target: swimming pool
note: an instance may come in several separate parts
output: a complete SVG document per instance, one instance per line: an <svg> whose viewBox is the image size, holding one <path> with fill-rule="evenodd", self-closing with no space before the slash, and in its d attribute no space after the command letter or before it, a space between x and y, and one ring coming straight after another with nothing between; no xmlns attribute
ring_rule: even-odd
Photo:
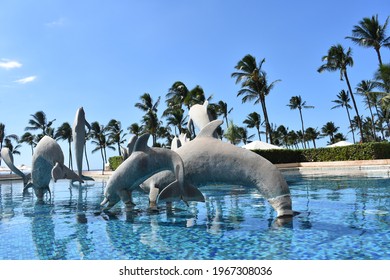
<svg viewBox="0 0 390 280"><path fill-rule="evenodd" d="M200 188L206 198L206 203L191 203L189 207L182 203L175 203L172 212L164 208L158 213L150 213L146 211L148 198L146 194L139 192L134 193L135 211L126 212L121 202L108 213L102 212L100 206L106 181L97 181L80 187L71 185L67 180L51 184L52 200L40 205L33 195L23 196L21 181L0 182L0 259L5 260L63 259L122 260L126 259L159 260L177 259L182 260L232 260L237 259L244 260L303 260L390 259L390 179L386 178L302 176L288 176L287 180L292 194L293 209L300 213L289 220L275 219L275 212L255 190L229 186L213 186Z"/></svg>

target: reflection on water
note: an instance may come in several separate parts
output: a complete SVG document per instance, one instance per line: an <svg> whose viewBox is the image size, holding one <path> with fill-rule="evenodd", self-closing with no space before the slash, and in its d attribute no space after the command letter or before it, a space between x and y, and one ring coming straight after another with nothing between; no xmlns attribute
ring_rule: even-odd
<svg viewBox="0 0 390 280"><path fill-rule="evenodd" d="M390 237L390 191L388 179L371 179L336 177L312 178L286 177L292 193L293 207L298 214L291 218L276 219L274 210L256 191L234 186L210 186L201 189L206 198L206 203L190 203L189 208L183 203L176 203L171 210L162 205L158 213L147 212L148 196L143 193L134 193L135 209L125 209L121 203L108 212L102 212L100 205L105 185L104 181L79 185L61 181L51 185L53 196L42 203L38 203L33 195L22 195L23 184L16 182L0 182L0 259L389 259Z"/></svg>

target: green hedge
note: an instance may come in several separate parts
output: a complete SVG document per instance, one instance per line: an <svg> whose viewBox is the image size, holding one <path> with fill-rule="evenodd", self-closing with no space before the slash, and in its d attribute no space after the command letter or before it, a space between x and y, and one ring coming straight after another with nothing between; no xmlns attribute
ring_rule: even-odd
<svg viewBox="0 0 390 280"><path fill-rule="evenodd" d="M328 148L323 148L299 150L280 149L270 150L252 150L275 164L282 163L308 162L341 161L362 160L385 159L390 158L390 143L386 142L371 142L369 143L357 144L348 146Z"/></svg>
<svg viewBox="0 0 390 280"><path fill-rule="evenodd" d="M114 156L109 158L109 165L111 170L115 171L119 165L123 162L123 157L121 156Z"/></svg>

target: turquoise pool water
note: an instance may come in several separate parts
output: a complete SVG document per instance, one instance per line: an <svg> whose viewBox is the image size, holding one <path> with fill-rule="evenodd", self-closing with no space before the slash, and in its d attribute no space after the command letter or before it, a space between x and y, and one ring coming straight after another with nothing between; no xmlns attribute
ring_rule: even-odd
<svg viewBox="0 0 390 280"><path fill-rule="evenodd" d="M100 208L105 182L99 181L81 187L73 186L66 180L51 184L52 200L39 205L33 195L23 196L21 182L0 182L0 260L65 259L119 260L128 259L175 259L186 260L233 259L302 260L390 259L390 178L336 177L314 177L286 176L292 195L294 210L300 212L291 220L276 220L274 209L254 190L248 190L242 187L222 186L213 186L201 188L206 197L207 203L191 203L189 207L182 203L176 203L172 212L166 211L165 207L158 213L151 214L146 211L148 196L140 192L134 193L134 200L137 205L134 212L126 212L122 204L115 206L110 213L103 213Z"/></svg>

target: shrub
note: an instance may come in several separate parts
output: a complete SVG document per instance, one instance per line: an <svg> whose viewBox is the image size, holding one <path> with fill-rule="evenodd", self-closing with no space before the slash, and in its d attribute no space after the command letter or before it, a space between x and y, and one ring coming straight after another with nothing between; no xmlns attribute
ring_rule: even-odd
<svg viewBox="0 0 390 280"><path fill-rule="evenodd" d="M386 142L371 142L369 143L357 144L348 146L328 148L307 149L301 150L278 149L272 150L252 150L256 153L262 156L275 164L282 163L309 162L338 161L367 160L382 159L386 159L390 158L390 143Z"/></svg>
<svg viewBox="0 0 390 280"><path fill-rule="evenodd" d="M111 170L115 171L118 167L123 161L123 157L121 156L114 156L109 158L109 165Z"/></svg>

